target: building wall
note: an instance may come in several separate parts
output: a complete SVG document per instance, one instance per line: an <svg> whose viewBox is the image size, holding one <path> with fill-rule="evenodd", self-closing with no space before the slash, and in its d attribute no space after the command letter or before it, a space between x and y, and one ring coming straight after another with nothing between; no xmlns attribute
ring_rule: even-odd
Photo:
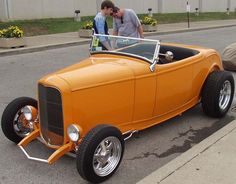
<svg viewBox="0 0 236 184"><path fill-rule="evenodd" d="M229 0L202 0L202 12L226 12L227 6L227 1Z"/></svg>
<svg viewBox="0 0 236 184"><path fill-rule="evenodd" d="M158 0L128 0L130 1L124 0L113 0L113 1L118 7L123 8L129 8L134 9L136 13L140 14L144 13L148 13L148 9L151 8L153 13L157 13L158 11Z"/></svg>
<svg viewBox="0 0 236 184"><path fill-rule="evenodd" d="M38 2L42 3L42 14L42 18L51 18L68 17L73 16L74 12L75 5L73 1L69 0L33 0L29 0L33 2L36 1L40 1Z"/></svg>
<svg viewBox="0 0 236 184"><path fill-rule="evenodd" d="M20 19L34 19L49 18L72 17L75 15L74 11L78 9L81 11L80 16L91 16L95 15L99 11L102 0L0 0L0 20L4 20L7 19L11 20ZM194 12L196 7L203 12L225 12L230 3L230 10L233 11L236 7L236 0L128 0L112 0L116 5L120 7L130 8L134 9L136 13L148 13L148 8L152 8L152 13L173 13L186 12L186 2L188 1L191 6L191 12ZM6 3L9 5L7 9Z"/></svg>
<svg viewBox="0 0 236 184"><path fill-rule="evenodd" d="M77 9L81 11L81 16L85 16L94 15L97 13L97 9L101 10L100 9L100 5L102 1L103 0L97 0L97 3L96 0L73 0L74 2L75 5L75 9ZM65 2L72 1L72 0L64 0ZM47 0L49 1L51 0Z"/></svg>
<svg viewBox="0 0 236 184"><path fill-rule="evenodd" d="M0 0L0 21L4 21L7 20L7 14L5 6L6 6L5 3L6 3L5 0Z"/></svg>
<svg viewBox="0 0 236 184"><path fill-rule="evenodd" d="M230 11L235 11L236 13L236 0L231 0L230 2L231 8L230 6Z"/></svg>
<svg viewBox="0 0 236 184"><path fill-rule="evenodd" d="M173 1L173 0L162 0L162 12L165 13L177 13L186 12L186 10L187 0L175 0L174 4ZM194 12L195 10L195 8L199 8L199 0L188 0L189 6L190 4L191 12Z"/></svg>
<svg viewBox="0 0 236 184"><path fill-rule="evenodd" d="M29 0L8 0L9 4L9 18L12 19L39 19L43 17L43 11L42 6L43 8L43 4L42 0L33 0L35 1Z"/></svg>

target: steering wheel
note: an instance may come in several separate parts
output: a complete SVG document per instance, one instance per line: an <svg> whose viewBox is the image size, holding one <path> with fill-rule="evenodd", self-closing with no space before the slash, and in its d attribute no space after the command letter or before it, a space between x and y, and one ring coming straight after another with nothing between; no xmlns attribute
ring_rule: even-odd
<svg viewBox="0 0 236 184"><path fill-rule="evenodd" d="M159 57L159 59L158 63L162 64L166 64L170 62L166 62L168 61L164 58L162 57Z"/></svg>

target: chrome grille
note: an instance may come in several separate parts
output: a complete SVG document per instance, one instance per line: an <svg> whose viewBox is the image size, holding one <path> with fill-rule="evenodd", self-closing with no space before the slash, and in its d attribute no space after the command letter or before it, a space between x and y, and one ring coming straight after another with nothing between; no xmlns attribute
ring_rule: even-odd
<svg viewBox="0 0 236 184"><path fill-rule="evenodd" d="M41 134L44 140L48 143L52 145L63 145L64 129L62 105L61 95L59 91L55 88L50 87L46 87L41 84L40 83L38 87L39 95L39 110L40 124Z"/></svg>

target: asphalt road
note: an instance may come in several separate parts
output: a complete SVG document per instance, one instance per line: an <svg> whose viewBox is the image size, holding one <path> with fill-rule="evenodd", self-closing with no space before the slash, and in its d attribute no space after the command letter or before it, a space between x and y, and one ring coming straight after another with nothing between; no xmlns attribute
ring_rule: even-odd
<svg viewBox="0 0 236 184"><path fill-rule="evenodd" d="M144 177L165 164L193 146L229 122L236 117L235 112L231 110L226 117L219 119L210 118L204 115L200 104L185 113L181 116L176 117L160 125L148 129L139 133L126 142L126 148L123 160L116 174L109 180L105 183L111 183L116 184L120 183L127 184L135 183ZM8 103L16 97L25 96L36 97L36 84L37 80L46 74L74 63L88 56L88 45L78 46L20 55L12 56L0 57L0 76L1 80L0 97L0 117L2 114L3 110ZM78 175L75 164L75 159L67 156L65 156L53 165L49 165L28 160L26 158L18 147L14 144L6 139L0 130L0 184L22 183L29 184L53 183L57 184L64 183L78 183L82 184L87 183ZM236 27L230 28L193 32L149 37L156 39L160 39L165 42L173 42L191 44L214 48L220 52L228 45L236 40ZM47 157L51 152L46 149L42 144L34 143L30 147L30 151L34 156ZM233 106L236 104L234 100Z"/></svg>

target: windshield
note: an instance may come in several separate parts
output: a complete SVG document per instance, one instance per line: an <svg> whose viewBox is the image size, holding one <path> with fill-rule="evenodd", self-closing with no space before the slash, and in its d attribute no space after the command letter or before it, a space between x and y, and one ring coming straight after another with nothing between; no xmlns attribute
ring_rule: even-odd
<svg viewBox="0 0 236 184"><path fill-rule="evenodd" d="M90 46L90 53L103 52L118 53L141 58L150 61L151 63L156 59L157 59L160 47L160 43L159 40L153 40L136 38L126 37L116 36L106 35L94 34Z"/></svg>

